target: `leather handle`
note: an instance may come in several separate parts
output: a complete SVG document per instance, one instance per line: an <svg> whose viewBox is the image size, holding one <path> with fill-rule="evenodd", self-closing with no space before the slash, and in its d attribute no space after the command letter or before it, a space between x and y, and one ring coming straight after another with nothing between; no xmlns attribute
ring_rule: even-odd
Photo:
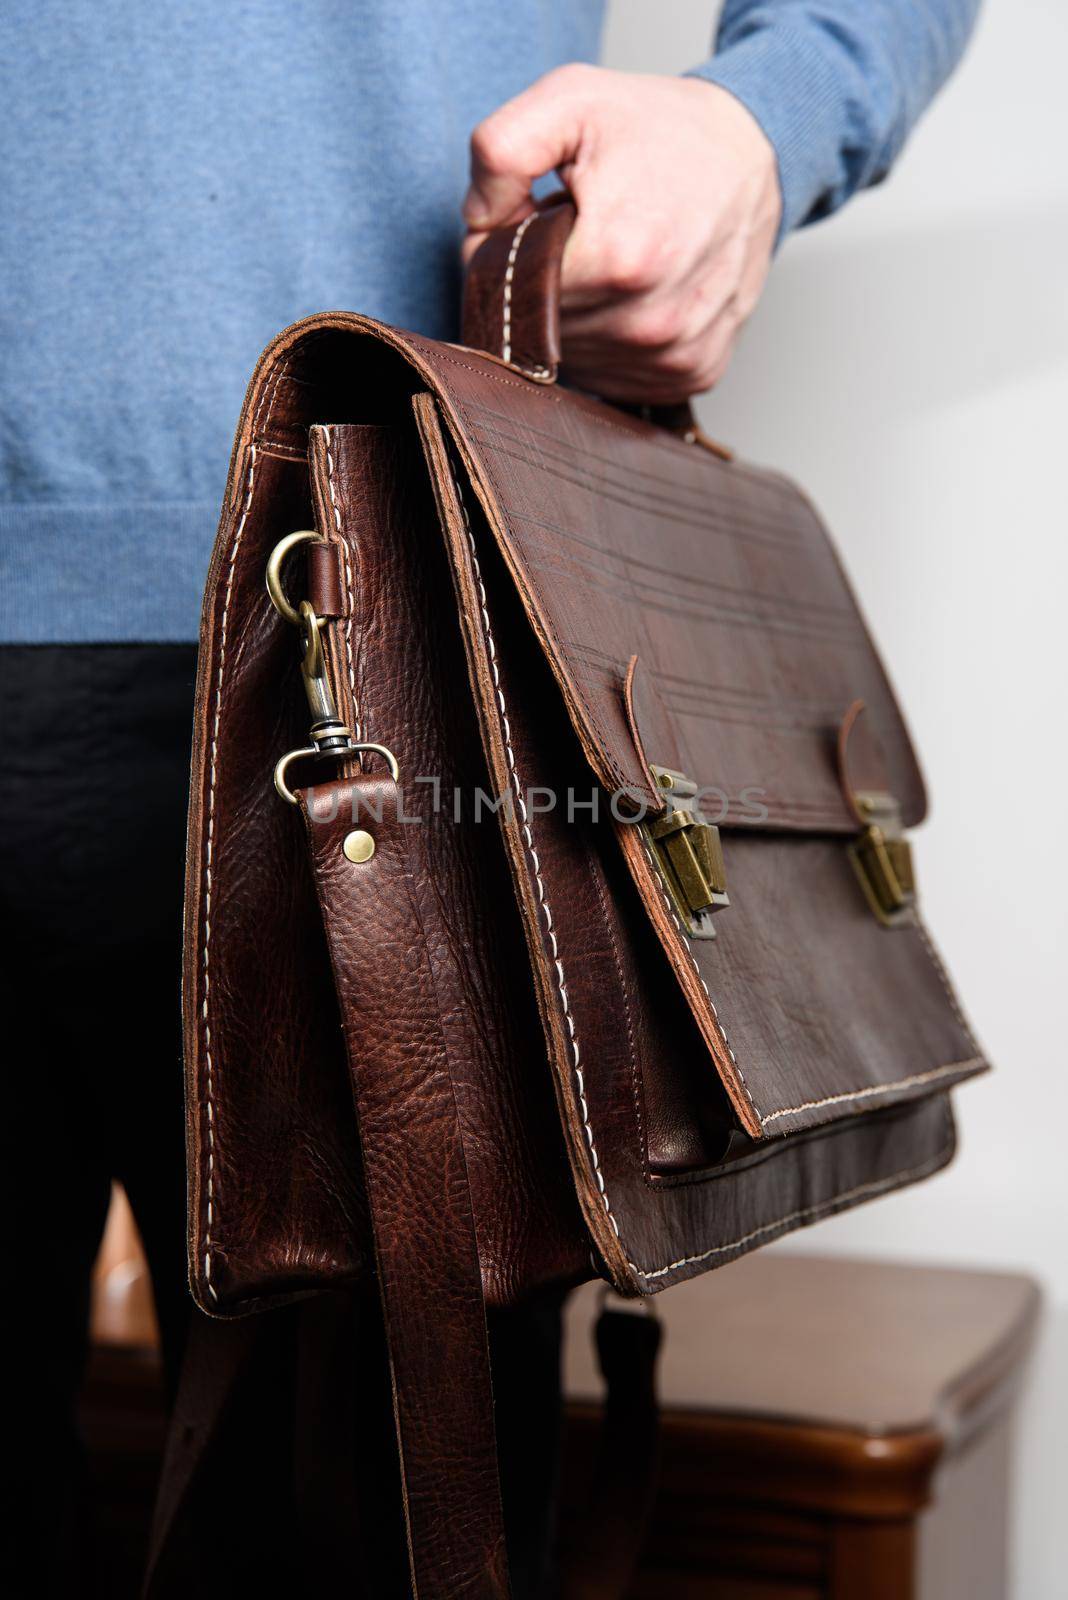
<svg viewBox="0 0 1068 1600"><path fill-rule="evenodd" d="M560 297L563 254L578 213L568 192L562 190L550 196L519 223L491 231L469 263L465 279L462 315L462 343L504 361L534 381L550 384L557 380L561 364ZM654 423L703 446L722 459L731 459L731 451L706 436L698 425L688 400L670 406L626 407Z"/></svg>
<svg viewBox="0 0 1068 1600"><path fill-rule="evenodd" d="M560 365L560 287L563 252L577 215L574 203L562 190L517 224L491 231L471 260L465 280L462 329L463 342L470 347L494 355L541 382L554 382Z"/></svg>

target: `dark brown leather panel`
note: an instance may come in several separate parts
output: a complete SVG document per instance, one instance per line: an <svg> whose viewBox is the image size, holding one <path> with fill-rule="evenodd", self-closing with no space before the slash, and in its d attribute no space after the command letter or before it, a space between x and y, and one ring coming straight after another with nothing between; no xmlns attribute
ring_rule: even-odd
<svg viewBox="0 0 1068 1600"><path fill-rule="evenodd" d="M718 457L640 419L589 398L530 381L489 357L420 339L349 314L332 313L287 330L263 356L239 436L249 442L269 431L288 450L305 448L307 427L326 411L337 420L378 420L403 408L405 393L424 384L441 398L467 467L547 651L595 774L608 789L626 784L654 806L624 713L623 686L634 653L655 681L664 719L644 735L650 761L662 746L699 781L726 793L726 819L739 826L854 831L856 826L838 786L834 743L844 708L865 698L907 826L921 821L926 808L923 783L900 712L827 535L804 495L783 477ZM353 415L365 389L335 396L336 373L362 374L376 391L379 416ZM316 373L323 371L318 417L309 413Z"/></svg>
<svg viewBox="0 0 1068 1600"><path fill-rule="evenodd" d="M878 924L858 891L855 875L840 841L832 838L777 837L763 849L754 835L738 831L725 839L731 886L731 907L718 918L716 941L690 941L688 953L715 998L723 1031L729 1036L764 1135L784 1133L868 1111L902 1097L926 1094L986 1070L986 1062L955 1000L921 922L889 931Z"/></svg>
<svg viewBox="0 0 1068 1600"><path fill-rule="evenodd" d="M346 1281L375 1272L385 1314L415 1594L507 1596L484 1309L599 1271L625 1293L648 1295L819 1218L925 1177L951 1159L955 1137L946 1089L985 1065L912 905L907 853L896 830L923 817L924 788L903 721L830 541L802 493L704 443L687 413L654 421L557 388L560 261L573 209L560 205L495 236L479 254L467 288L468 334L485 356L335 312L286 330L263 355L246 396L205 602L190 810L185 987L192 1283L206 1310L229 1314ZM303 638L269 606L262 579L280 537L314 523L320 542L303 548ZM663 766L694 779L722 841L687 818L666 847L634 824L636 810L664 811ZM707 905L721 841L731 903L717 893L716 939L691 938L660 874L681 870ZM871 815L864 838L872 911L855 880L847 848ZM307 823L269 776L285 750Z"/></svg>
<svg viewBox="0 0 1068 1600"><path fill-rule="evenodd" d="M504 1304L562 1275L578 1281L588 1271L544 1050L524 942L494 816L474 820L475 790L489 788L455 607L441 604L452 588L430 483L411 418L406 425L315 427L311 436L311 467L320 527L340 542L347 589L345 620L329 630L340 707L362 734L391 748L400 762L413 884L434 967L435 1011L442 1019L467 1146L486 1293L491 1303Z"/></svg>
<svg viewBox="0 0 1068 1600"><path fill-rule="evenodd" d="M225 517L209 577L200 655L189 818L184 989L191 1281L199 1304L212 1314L359 1275L365 1269L367 1231L355 1134L321 922L299 830L271 787L270 773L281 751L305 743L307 721L293 635L270 606L264 586L265 561L275 537L310 522L306 465L249 448L242 453L240 494Z"/></svg>
<svg viewBox="0 0 1068 1600"><path fill-rule="evenodd" d="M444 375L493 496L492 519L602 783L643 792L642 773L620 713L628 660L635 654L656 688L665 722L643 730L648 759L679 768L724 795L724 819L741 826L852 830L856 824L843 806L835 772L834 741L844 707L863 697L886 745L892 777L910 823L920 820L924 807L922 783L886 679L823 530L807 502L785 481L692 448L653 428L640 438L585 406L560 407L530 384L502 410L493 371L480 385L447 369Z"/></svg>
<svg viewBox="0 0 1068 1600"><path fill-rule="evenodd" d="M321 785L301 799L344 1029L368 1187L380 1291L388 1340L398 1441L404 1479L413 1593L424 1600L506 1600L508 1581L496 1459L487 1335L468 1164L472 1146L462 1130L432 946L435 932L423 926L417 881L421 863L411 847L419 832L404 822L401 794L388 776ZM342 846L356 819L376 843L370 859L353 863Z"/></svg>
<svg viewBox="0 0 1068 1600"><path fill-rule="evenodd" d="M498 791L516 785L516 809L504 822L556 1071L557 1090L586 1221L617 1284L645 1290L735 1248L720 1222L738 1215L708 1201L731 1113L717 1097L700 1038L679 1002L675 980L619 867L612 823L535 813L518 798L534 789L583 795L583 757L561 717L557 693L496 550L463 500L463 487L424 406L421 415L464 604L472 677L483 711L487 750ZM882 933L863 905L839 841L754 836L743 838L761 874L752 896L753 914L773 903L780 915L779 873L799 850L811 873L798 884L807 895L822 871L842 869L844 917L833 895L798 904L793 914L804 927L783 929L781 945L798 959L781 1008L776 999L777 966L762 966L771 936L740 923L733 953L742 974L750 960L757 994L729 1030L750 1088L778 1089L769 1067L795 1092L809 1072L825 1070L850 1093L871 1071L900 1079L916 1039L892 1032L882 1040L877 1008L898 994L880 973L883 945L864 943L853 967L845 958L861 917L877 940ZM760 1166L744 1205L751 1207L757 1241L788 1221L802 1195L833 1195L838 1179L818 1146L770 1141L768 1159L783 1162L781 1184ZM922 1048L946 1048L954 1065L945 1082L979 1068L958 1054L957 1023L922 948L907 944L929 1034ZM796 1130L808 1120L844 1114L842 1104L768 1121L751 1101L755 1133L771 1135L782 1120ZM932 1169L949 1154L949 1136L924 1147ZM731 1186L746 1189L743 1164L730 1164ZM688 1181L655 1184L657 1170L676 1179L689 1161ZM856 1033L838 1029L838 1019L856 1013ZM862 1090L856 1103L871 1111L879 1098ZM886 1098L931 1091L911 1084ZM767 1100L768 1113L796 1103ZM839 1147L848 1170L852 1140ZM817 917L822 944L810 928ZM776 1210L784 1192L791 1204Z"/></svg>
<svg viewBox="0 0 1068 1600"><path fill-rule="evenodd" d="M332 1190L353 1187L354 1166L336 1101L339 1061L324 1005L290 1016L233 960L207 996L202 980L208 846L226 943L244 940L274 956L274 939L306 924L308 887L286 869L259 883L249 861L291 862L292 817L268 789L270 766L285 747L303 742L305 723L292 634L271 615L261 588L266 557L277 537L309 522L308 488L301 460L312 424L409 424L411 392L431 388L459 453L458 472L492 520L479 534L486 571L499 560L489 600L507 643L511 742L527 783L589 780L640 766L622 692L631 655L639 656L634 706L651 761L675 739L679 765L705 748L718 765L720 744L673 690L640 693L648 650L621 637L636 607L609 588L605 605L619 668L589 669L551 639L528 580L554 585L552 626L576 614L571 574L591 552L547 566L533 539L514 540L522 515L540 516L556 496L570 535L616 538L617 484L637 464L640 484L665 495L663 516L680 548L714 561L718 595L745 579L747 618L714 622L724 673L735 669L727 638L769 626L764 699L789 695L794 668L814 671L813 704L778 729L747 709L736 736L729 703L714 707L737 789L742 751L768 756L781 832L801 835L789 868L794 936L833 956L843 935L839 878L804 911L809 875L798 865L856 826L836 781L833 735L856 678L874 713L892 780L913 820L923 811L922 786L882 673L859 625L849 651L827 649L818 672L810 666L810 636L781 624L790 594L780 591L775 519L786 518L787 566L807 598L848 600L818 526L795 491L772 476L725 464L599 403L533 384L494 362L337 313L286 332L263 357L246 402L208 594L190 841L190 959L186 985L194 1163L191 1253L201 1263L207 1232L231 1297L310 1285L359 1268L364 1224L358 1188L331 1205ZM878 1116L849 1116L817 1138L785 1115L766 1127L762 1143L718 1167L739 1114L731 1109L651 923L635 913L639 892L654 906L654 885L628 879L612 831L560 830L536 817L537 873L519 826L508 838L570 1163L588 1227L613 1278L634 1290L655 1289L834 1207L863 1199L949 1159L938 1098L903 1106L895 1090ZM754 1118L951 1064L957 1025L935 968L918 962L918 935L897 929L806 987L797 973L789 1002L756 1017L742 992L755 896L765 897L772 933L781 907L776 855L752 867L740 844L777 852L789 842L749 822L750 832L725 836L749 909L725 911L721 938L698 958L753 1095ZM474 575L458 561L457 514L444 512L467 633L468 666L495 780L509 776L504 737ZM564 1277L581 1269L582 1233L538 1250L501 1224L501 1266L480 1238L487 1289L514 1297L560 1245ZM534 1131L513 1214L554 1215L559 1133L543 1149ZM387 666L368 660L369 681L383 673L379 716L432 714L422 677L389 687ZM872 1040L881 1007L864 989L907 982L918 987L893 1038ZM612 510L586 512L596 497L582 484L569 511L559 461L577 441ZM519 463L475 443L500 409L523 446ZM659 539L660 519L630 483L626 538ZM304 938L281 985L324 995L304 966L323 948ZM215 1098L223 1072L236 1097L213 1125L205 1109L209 1025ZM265 1049L279 1088L265 1111L257 1069ZM262 1140L290 1168L288 1192L259 1154ZM774 960L755 954L753 985L770 993ZM434 488L453 495L439 437ZM205 1179L212 1157L219 1179L209 1222ZM225 653L222 716L215 722L218 663ZM331 531L320 470L317 474L321 531ZM207 777L213 745L218 755L214 812ZM463 1101L472 1128L481 1113L475 1091ZM834 1019L859 1006L856 1034ZM685 946L671 933L670 958L688 962ZM310 1058L304 1039L322 1039L327 1053ZM550 939L537 876L554 914ZM335 650L335 680L348 676L344 655ZM576 1077L572 1028L581 1047L581 1085ZM952 1078L906 1088L924 1095Z"/></svg>

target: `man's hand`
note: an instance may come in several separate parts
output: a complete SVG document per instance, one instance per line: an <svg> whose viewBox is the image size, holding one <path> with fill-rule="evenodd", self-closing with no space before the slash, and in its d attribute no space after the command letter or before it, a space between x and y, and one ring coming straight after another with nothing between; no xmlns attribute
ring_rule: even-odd
<svg viewBox="0 0 1068 1600"><path fill-rule="evenodd" d="M471 185L463 208L469 231L464 253L468 258L490 228L517 223L533 209L529 189L534 178L555 168L577 202L578 220L565 251L562 287L562 336L568 376L583 388L620 401L672 403L712 387L726 370L737 334L759 298L769 266L782 206L773 148L752 115L728 91L698 80L616 72L574 64L549 73L478 125L471 139Z"/></svg>

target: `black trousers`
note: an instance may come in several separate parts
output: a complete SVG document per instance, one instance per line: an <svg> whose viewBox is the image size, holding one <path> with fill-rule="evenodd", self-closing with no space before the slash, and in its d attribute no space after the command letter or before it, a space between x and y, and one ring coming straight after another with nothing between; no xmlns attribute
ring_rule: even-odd
<svg viewBox="0 0 1068 1600"><path fill-rule="evenodd" d="M185 1282L185 1200L180 1023L181 907L195 647L182 645L0 647L0 904L7 936L0 974L6 1044L5 1218L9 1231L6 1317L17 1351L7 1359L5 1538L0 1558L0 1593L46 1600L94 1595L88 1485L74 1417L86 1352L89 1281L115 1179L129 1196L149 1259L169 1384L177 1383L190 1326L199 1359L209 1354L214 1325L193 1310ZM385 1366L370 1304L329 1303L261 1318L265 1335L234 1400L171 1557L174 1591L239 1600L285 1583L313 1592L338 1578L351 1594L394 1592L378 1552L400 1541L390 1451ZM551 1303L494 1319L491 1328L505 1510L516 1596L546 1593L559 1413L559 1306Z"/></svg>

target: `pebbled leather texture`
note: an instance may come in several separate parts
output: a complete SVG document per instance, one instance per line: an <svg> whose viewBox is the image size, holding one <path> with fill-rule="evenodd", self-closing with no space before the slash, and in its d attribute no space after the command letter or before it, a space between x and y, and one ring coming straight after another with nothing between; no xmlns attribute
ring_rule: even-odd
<svg viewBox="0 0 1068 1600"><path fill-rule="evenodd" d="M497 1472L487 1335L469 1161L472 1145L462 1126L442 998L436 982L432 929L424 925L418 882L420 864L410 847L416 829L402 821L401 795L391 779L365 778L319 786L301 800L344 1028L368 1186L376 1260L389 1349L398 1444L403 1471L414 1595L499 1600L509 1591ZM370 860L351 862L342 845L357 820L376 842Z"/></svg>
<svg viewBox="0 0 1068 1600"><path fill-rule="evenodd" d="M886 929L870 914L846 852L864 822L860 790L891 794L909 827L925 815L924 785L900 710L827 533L800 490L702 438L687 409L655 421L558 388L560 269L574 207L555 202L484 244L467 278L465 348L434 343L346 313L328 313L284 331L262 356L245 399L204 604L189 815L184 986L191 1285L205 1311L226 1316L376 1276L387 1330L414 1595L508 1596L484 1311L599 1272L625 1294L648 1295L819 1218L923 1178L951 1159L955 1136L947 1089L986 1066L918 915ZM284 534L313 527L320 536L285 575L292 597L314 601L335 705L357 740L387 746L400 766L394 783L371 752L294 768L302 816L276 796L269 777L279 756L308 742L296 633L272 608L263 586L268 555ZM704 813L720 825L730 900L710 941L687 936L639 822L668 806L653 767L680 770L702 787ZM626 1561L574 1568L575 1593L619 1593ZM194 1447L178 1454L162 1504L178 1504L196 1466ZM374 836L374 853L352 860L344 843L356 826Z"/></svg>
<svg viewBox="0 0 1068 1600"><path fill-rule="evenodd" d="M924 785L900 710L829 538L807 498L786 479L741 463L694 431L688 414L655 422L558 388L560 260L574 211L562 203L487 241L468 279L464 328L485 353L425 340L350 314L328 313L284 331L264 353L246 396L204 602L189 820L184 984L192 1285L203 1309L227 1316L375 1275L386 1314L414 1594L507 1596L484 1311L599 1272L625 1294L648 1295L827 1215L923 1178L952 1158L955 1136L947 1089L986 1066L918 915L887 929L869 911L847 854L864 821L858 790L890 793L910 827L925 815ZM296 633L271 607L263 581L270 551L288 532L313 527L320 536L285 576L293 599L313 598L336 709L358 740L389 748L400 768L394 783L371 752L294 768L305 827L270 785L276 759L308 742ZM702 787L704 814L720 825L730 900L708 941L688 937L639 821L668 807L653 767L680 770ZM374 854L353 861L343 845L357 826L373 834ZM583 1592L598 1593L600 1560L586 1564Z"/></svg>
<svg viewBox="0 0 1068 1600"><path fill-rule="evenodd" d="M628 1292L648 1292L948 1161L953 1139L939 1091L984 1065L920 927L882 930L865 907L844 852L856 825L837 778L836 735L845 707L863 697L908 821L923 815L924 795L908 736L826 536L805 498L782 479L721 458L591 399L527 381L490 359L336 313L286 331L266 354L249 390L206 597L189 840L186 1007L193 1282L202 1305L218 1313L362 1274L368 1254L366 1211L321 925L294 818L269 787L273 761L306 738L294 634L270 607L262 583L268 552L287 531L313 523L338 546L346 612L326 624L338 703L368 737L395 747L408 773L507 793L515 764L523 786L648 789L645 755L726 791L725 851L731 899L714 942L688 942L674 925L631 824L543 815L521 820L419 829L419 890L425 897L468 1127L483 1279L490 1301L510 1304L541 1284L588 1273L591 1240L602 1271ZM748 781L766 789L768 818L745 815Z"/></svg>
<svg viewBox="0 0 1068 1600"><path fill-rule="evenodd" d="M540 1285L586 1276L588 1259L558 1131L558 1119L514 896L493 815L474 823L472 790L489 787L456 612L446 552L434 531L438 514L413 420L405 428L368 425L311 428L310 465L317 520L337 549L347 592L346 617L329 633L337 702L353 729L393 750L401 763L406 823L404 833L434 971L435 1004L456 1071L457 1108L468 1136L468 1160L488 1299L506 1305ZM456 793L464 797L464 820L453 821ZM382 940L383 962L389 966L389 941Z"/></svg>

